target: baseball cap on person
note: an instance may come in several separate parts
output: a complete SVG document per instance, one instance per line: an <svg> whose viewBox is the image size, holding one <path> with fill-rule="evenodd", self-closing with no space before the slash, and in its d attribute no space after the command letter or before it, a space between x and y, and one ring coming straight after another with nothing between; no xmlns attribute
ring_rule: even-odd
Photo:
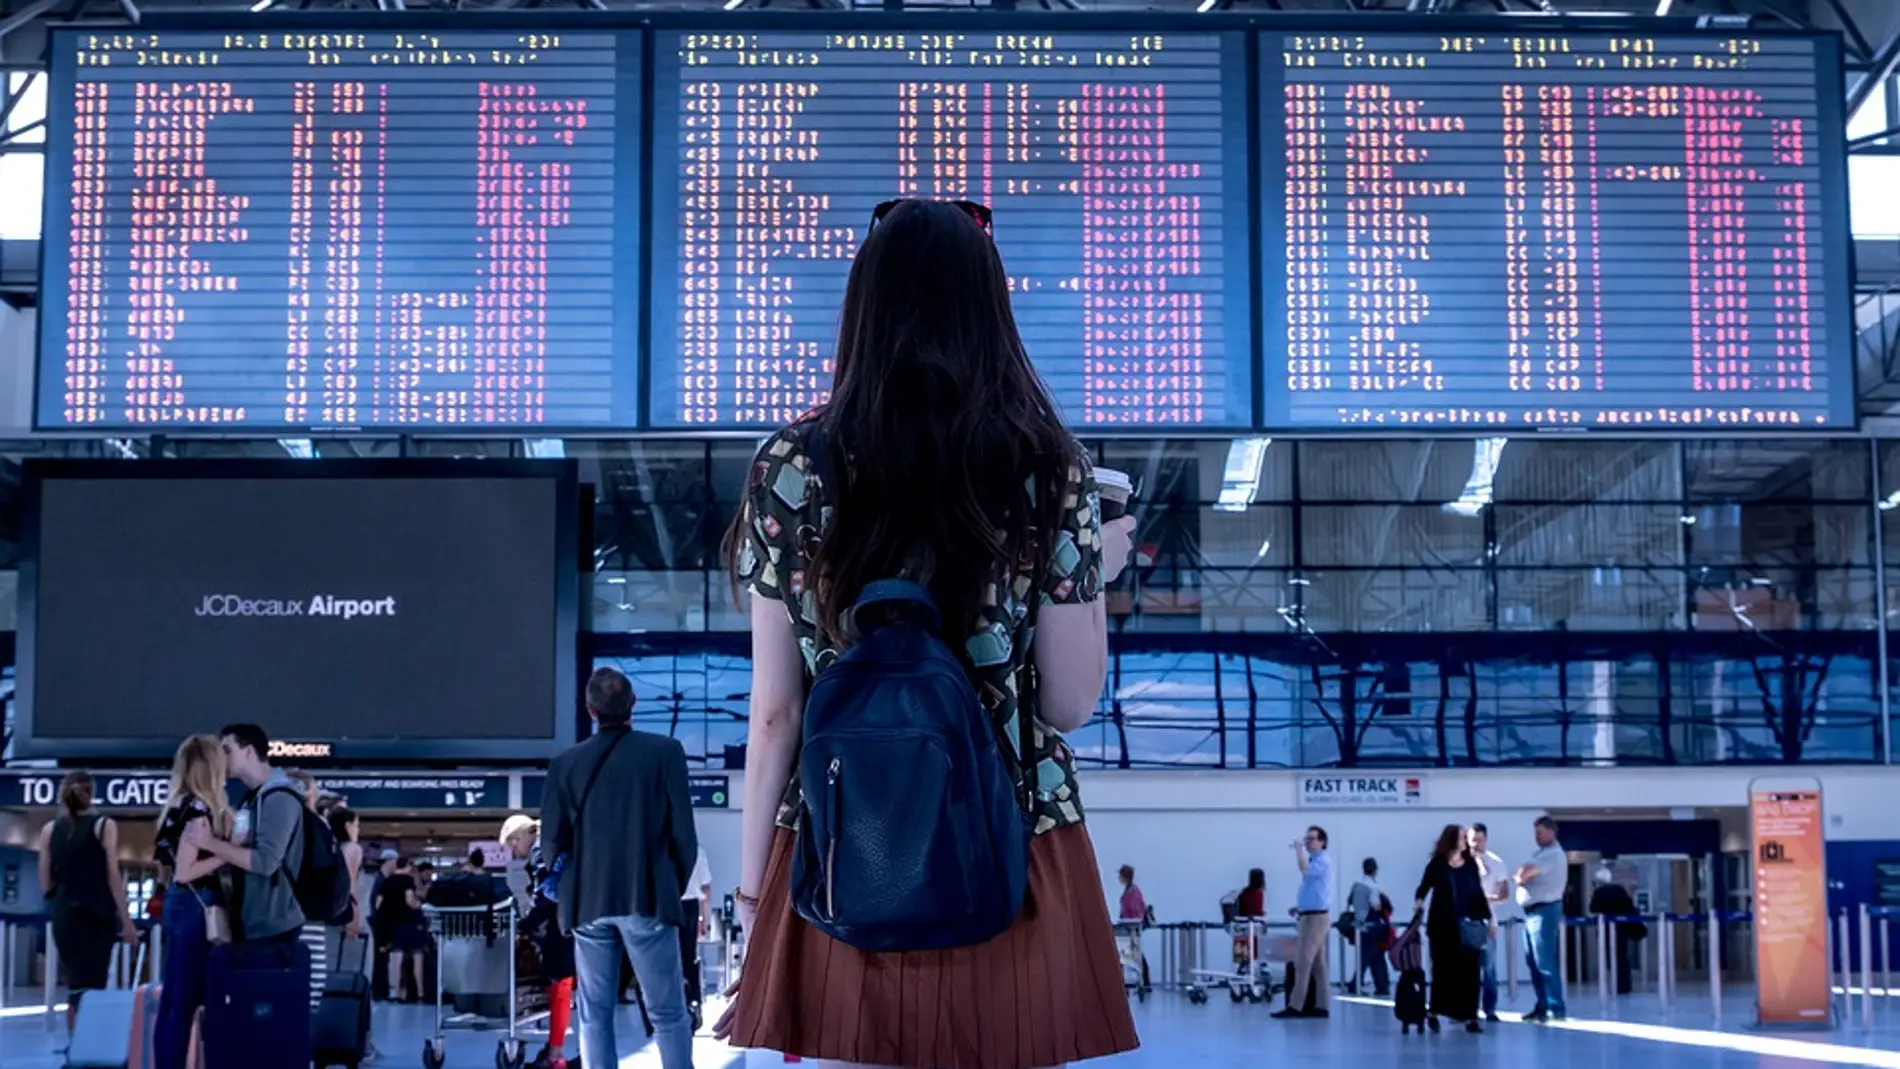
<svg viewBox="0 0 1900 1069"><path fill-rule="evenodd" d="M381 851L380 860L395 860L399 858L399 854L397 850L393 848L385 848Z"/></svg>
<svg viewBox="0 0 1900 1069"><path fill-rule="evenodd" d="M503 843L507 843L516 835L526 831L532 830L538 827L538 821L526 814L514 814L507 818L501 828L497 838Z"/></svg>

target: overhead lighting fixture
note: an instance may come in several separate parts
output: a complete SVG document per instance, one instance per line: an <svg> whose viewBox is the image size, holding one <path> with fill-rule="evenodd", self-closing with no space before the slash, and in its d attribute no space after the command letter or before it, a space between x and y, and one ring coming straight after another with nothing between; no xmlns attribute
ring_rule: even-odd
<svg viewBox="0 0 1900 1069"><path fill-rule="evenodd" d="M730 11L736 10L743 6L744 0L726 0L723 10Z"/></svg>
<svg viewBox="0 0 1900 1069"><path fill-rule="evenodd" d="M1197 8L1197 13L1208 13L1214 10L1218 4L1218 0L1201 0Z"/></svg>
<svg viewBox="0 0 1900 1069"><path fill-rule="evenodd" d="M310 439L296 439L284 438L277 440L279 445L290 457L298 459L313 459L315 455L313 443Z"/></svg>
<svg viewBox="0 0 1900 1069"><path fill-rule="evenodd" d="M260 13L266 11L274 5L275 0L257 0L248 8L253 13Z"/></svg>
<svg viewBox="0 0 1900 1069"><path fill-rule="evenodd" d="M529 458L538 459L565 459L565 451L564 440L559 438L545 438L543 439L528 439L524 441L525 450Z"/></svg>
<svg viewBox="0 0 1900 1069"><path fill-rule="evenodd" d="M1877 507L1882 511L1891 511L1900 507L1900 490L1896 490L1879 501Z"/></svg>
<svg viewBox="0 0 1900 1069"><path fill-rule="evenodd" d="M1657 6L1655 12L1656 17L1664 17L1670 14L1673 4L1673 0L1658 0Z"/></svg>

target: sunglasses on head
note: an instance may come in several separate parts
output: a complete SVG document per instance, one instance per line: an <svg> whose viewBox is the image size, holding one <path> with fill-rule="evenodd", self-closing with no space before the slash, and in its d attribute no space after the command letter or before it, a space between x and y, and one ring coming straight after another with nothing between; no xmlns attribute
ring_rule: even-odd
<svg viewBox="0 0 1900 1069"><path fill-rule="evenodd" d="M952 200L945 202L964 213L986 234L993 234L991 209L987 205L967 200ZM875 228L891 211L911 198L901 198L885 201L875 207L871 221L871 228Z"/></svg>

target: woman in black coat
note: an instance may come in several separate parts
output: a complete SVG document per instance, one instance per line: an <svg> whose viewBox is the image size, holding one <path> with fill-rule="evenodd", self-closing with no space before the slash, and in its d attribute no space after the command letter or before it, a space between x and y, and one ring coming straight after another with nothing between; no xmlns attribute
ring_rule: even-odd
<svg viewBox="0 0 1900 1069"><path fill-rule="evenodd" d="M1483 940L1476 938L1481 931L1488 936L1495 924L1465 829L1455 824L1444 827L1415 896L1415 913L1424 913L1428 896L1431 908L1426 917L1426 934L1430 950L1432 971L1429 1026L1434 1033L1439 1030L1438 1016L1465 1022L1467 1032L1479 1033L1480 974ZM1477 925L1468 938L1464 929L1467 923Z"/></svg>

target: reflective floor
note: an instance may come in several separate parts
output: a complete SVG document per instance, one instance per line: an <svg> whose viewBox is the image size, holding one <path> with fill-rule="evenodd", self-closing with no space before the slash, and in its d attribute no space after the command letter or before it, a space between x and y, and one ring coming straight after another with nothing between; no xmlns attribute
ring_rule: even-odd
<svg viewBox="0 0 1900 1069"><path fill-rule="evenodd" d="M1145 1047L1141 1051L1091 1064L1108 1069L1317 1069L1326 1065L1394 1069L1443 1064L1449 1067L1497 1066L1512 1069L1761 1069L1830 1064L1900 1069L1900 998L1878 998L1870 1022L1863 1024L1857 1008L1854 1023L1829 1033L1758 1034L1732 1018L1748 1016L1747 992L1736 991L1727 1002L1725 1033L1710 1029L1709 1000L1681 1002L1666 1014L1651 996L1620 1000L1605 1013L1597 1006L1575 1006L1576 1019L1561 1026L1533 1026L1508 1020L1478 1037L1448 1027L1442 1035L1402 1037L1387 1007L1342 998L1331 1021L1282 1022L1268 1019L1269 1006L1231 1005L1222 998L1201 1007L1164 993L1135 1009ZM58 1069L64 1039L35 1007L0 1010L0 1069ZM378 1067L420 1067L423 1042L433 1030L433 1011L420 1007L377 1007ZM447 1069L485 1069L494 1065L498 1032L450 1031ZM738 1052L703 1035L696 1044L696 1069L763 1069L785 1063L777 1054ZM620 1069L660 1069L657 1051L650 1047L624 1057ZM639 1035L637 1022L629 1019L622 1036Z"/></svg>

